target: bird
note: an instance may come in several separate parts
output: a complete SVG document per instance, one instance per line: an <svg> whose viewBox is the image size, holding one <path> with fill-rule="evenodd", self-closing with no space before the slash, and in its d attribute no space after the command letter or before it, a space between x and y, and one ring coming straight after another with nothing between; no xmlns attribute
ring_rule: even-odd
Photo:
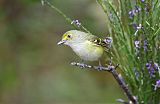
<svg viewBox="0 0 160 104"><path fill-rule="evenodd" d="M81 59L85 61L99 61L99 66L101 66L100 58L103 56L104 52L108 47L110 45L111 41L108 41L108 40L112 38L109 37L108 39L107 38L103 40L102 39L97 37L97 36L90 34L92 33L88 33L78 30L70 30L66 32L65 32L62 37L62 38L57 44L57 45L61 45L63 44L68 46L72 48L72 49L80 58ZM105 40L106 40L107 40L106 42Z"/></svg>

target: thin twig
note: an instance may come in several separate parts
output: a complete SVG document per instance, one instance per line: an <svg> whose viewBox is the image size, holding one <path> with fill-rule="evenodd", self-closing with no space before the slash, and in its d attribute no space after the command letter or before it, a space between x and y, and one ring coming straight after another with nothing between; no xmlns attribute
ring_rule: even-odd
<svg viewBox="0 0 160 104"><path fill-rule="evenodd" d="M49 6L51 8L58 12L61 16L65 18L65 20L75 28L77 29L81 29L86 32L91 34L91 32L81 24L80 23L80 27L79 25L77 26L78 25L72 22L75 20L70 19L72 18L67 17L67 15L63 13L60 9L57 8L51 3L47 0L41 0L41 3L43 7L45 4Z"/></svg>
<svg viewBox="0 0 160 104"><path fill-rule="evenodd" d="M111 73L112 73L112 74L120 86L123 90L127 96L130 102L128 104L134 104L138 104L136 98L133 96L128 88L128 87L125 83L125 82L120 74L117 73L116 68L120 65L113 66L111 63L108 67L94 66L82 63L80 63L72 62L71 65L80 67L81 68L85 68L92 69L100 71L107 71ZM128 102L124 102L124 104L127 104L127 103Z"/></svg>

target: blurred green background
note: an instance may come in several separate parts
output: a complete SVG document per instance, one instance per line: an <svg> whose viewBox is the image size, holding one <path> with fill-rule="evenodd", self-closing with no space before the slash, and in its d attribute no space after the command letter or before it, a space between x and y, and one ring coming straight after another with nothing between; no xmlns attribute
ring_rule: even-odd
<svg viewBox="0 0 160 104"><path fill-rule="evenodd" d="M107 72L100 72L94 71L84 70L71 66L69 62L75 61L79 61L79 59L72 51L69 47L63 46L57 46L56 43L60 40L63 33L73 28L66 22L64 18L48 6L42 6L40 0L1 0L0 3L0 104L105 104L117 104L116 99L121 98L125 98L122 92L117 83L111 74ZM54 5L67 14L70 18L80 20L82 24L86 27L93 33L100 37L103 37L107 35L108 31L106 23L106 17L100 7L95 0L50 0Z"/></svg>

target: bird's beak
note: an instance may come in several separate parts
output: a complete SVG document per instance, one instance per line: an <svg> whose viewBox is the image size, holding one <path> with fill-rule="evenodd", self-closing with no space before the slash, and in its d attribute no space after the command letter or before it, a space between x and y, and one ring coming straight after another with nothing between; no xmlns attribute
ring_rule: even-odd
<svg viewBox="0 0 160 104"><path fill-rule="evenodd" d="M67 41L64 40L62 40L58 42L57 45L61 45L65 43Z"/></svg>

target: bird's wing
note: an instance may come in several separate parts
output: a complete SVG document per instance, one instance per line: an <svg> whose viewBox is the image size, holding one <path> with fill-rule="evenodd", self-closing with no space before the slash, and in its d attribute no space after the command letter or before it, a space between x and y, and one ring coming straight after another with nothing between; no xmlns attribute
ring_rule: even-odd
<svg viewBox="0 0 160 104"><path fill-rule="evenodd" d="M92 36L92 38L91 36L89 40L88 38L89 41L98 46L102 46L101 45L102 40L99 38L95 36Z"/></svg>
<svg viewBox="0 0 160 104"><path fill-rule="evenodd" d="M104 50L108 51L111 47L112 42L112 38L111 37L107 37L104 39L99 38L96 36L92 35L87 39L91 42L95 44L94 45L98 46L102 46L104 49Z"/></svg>
<svg viewBox="0 0 160 104"><path fill-rule="evenodd" d="M92 42L96 45L100 46L105 47L108 45L104 40L105 39L98 38L97 36L91 35L89 35L91 36L87 39Z"/></svg>

